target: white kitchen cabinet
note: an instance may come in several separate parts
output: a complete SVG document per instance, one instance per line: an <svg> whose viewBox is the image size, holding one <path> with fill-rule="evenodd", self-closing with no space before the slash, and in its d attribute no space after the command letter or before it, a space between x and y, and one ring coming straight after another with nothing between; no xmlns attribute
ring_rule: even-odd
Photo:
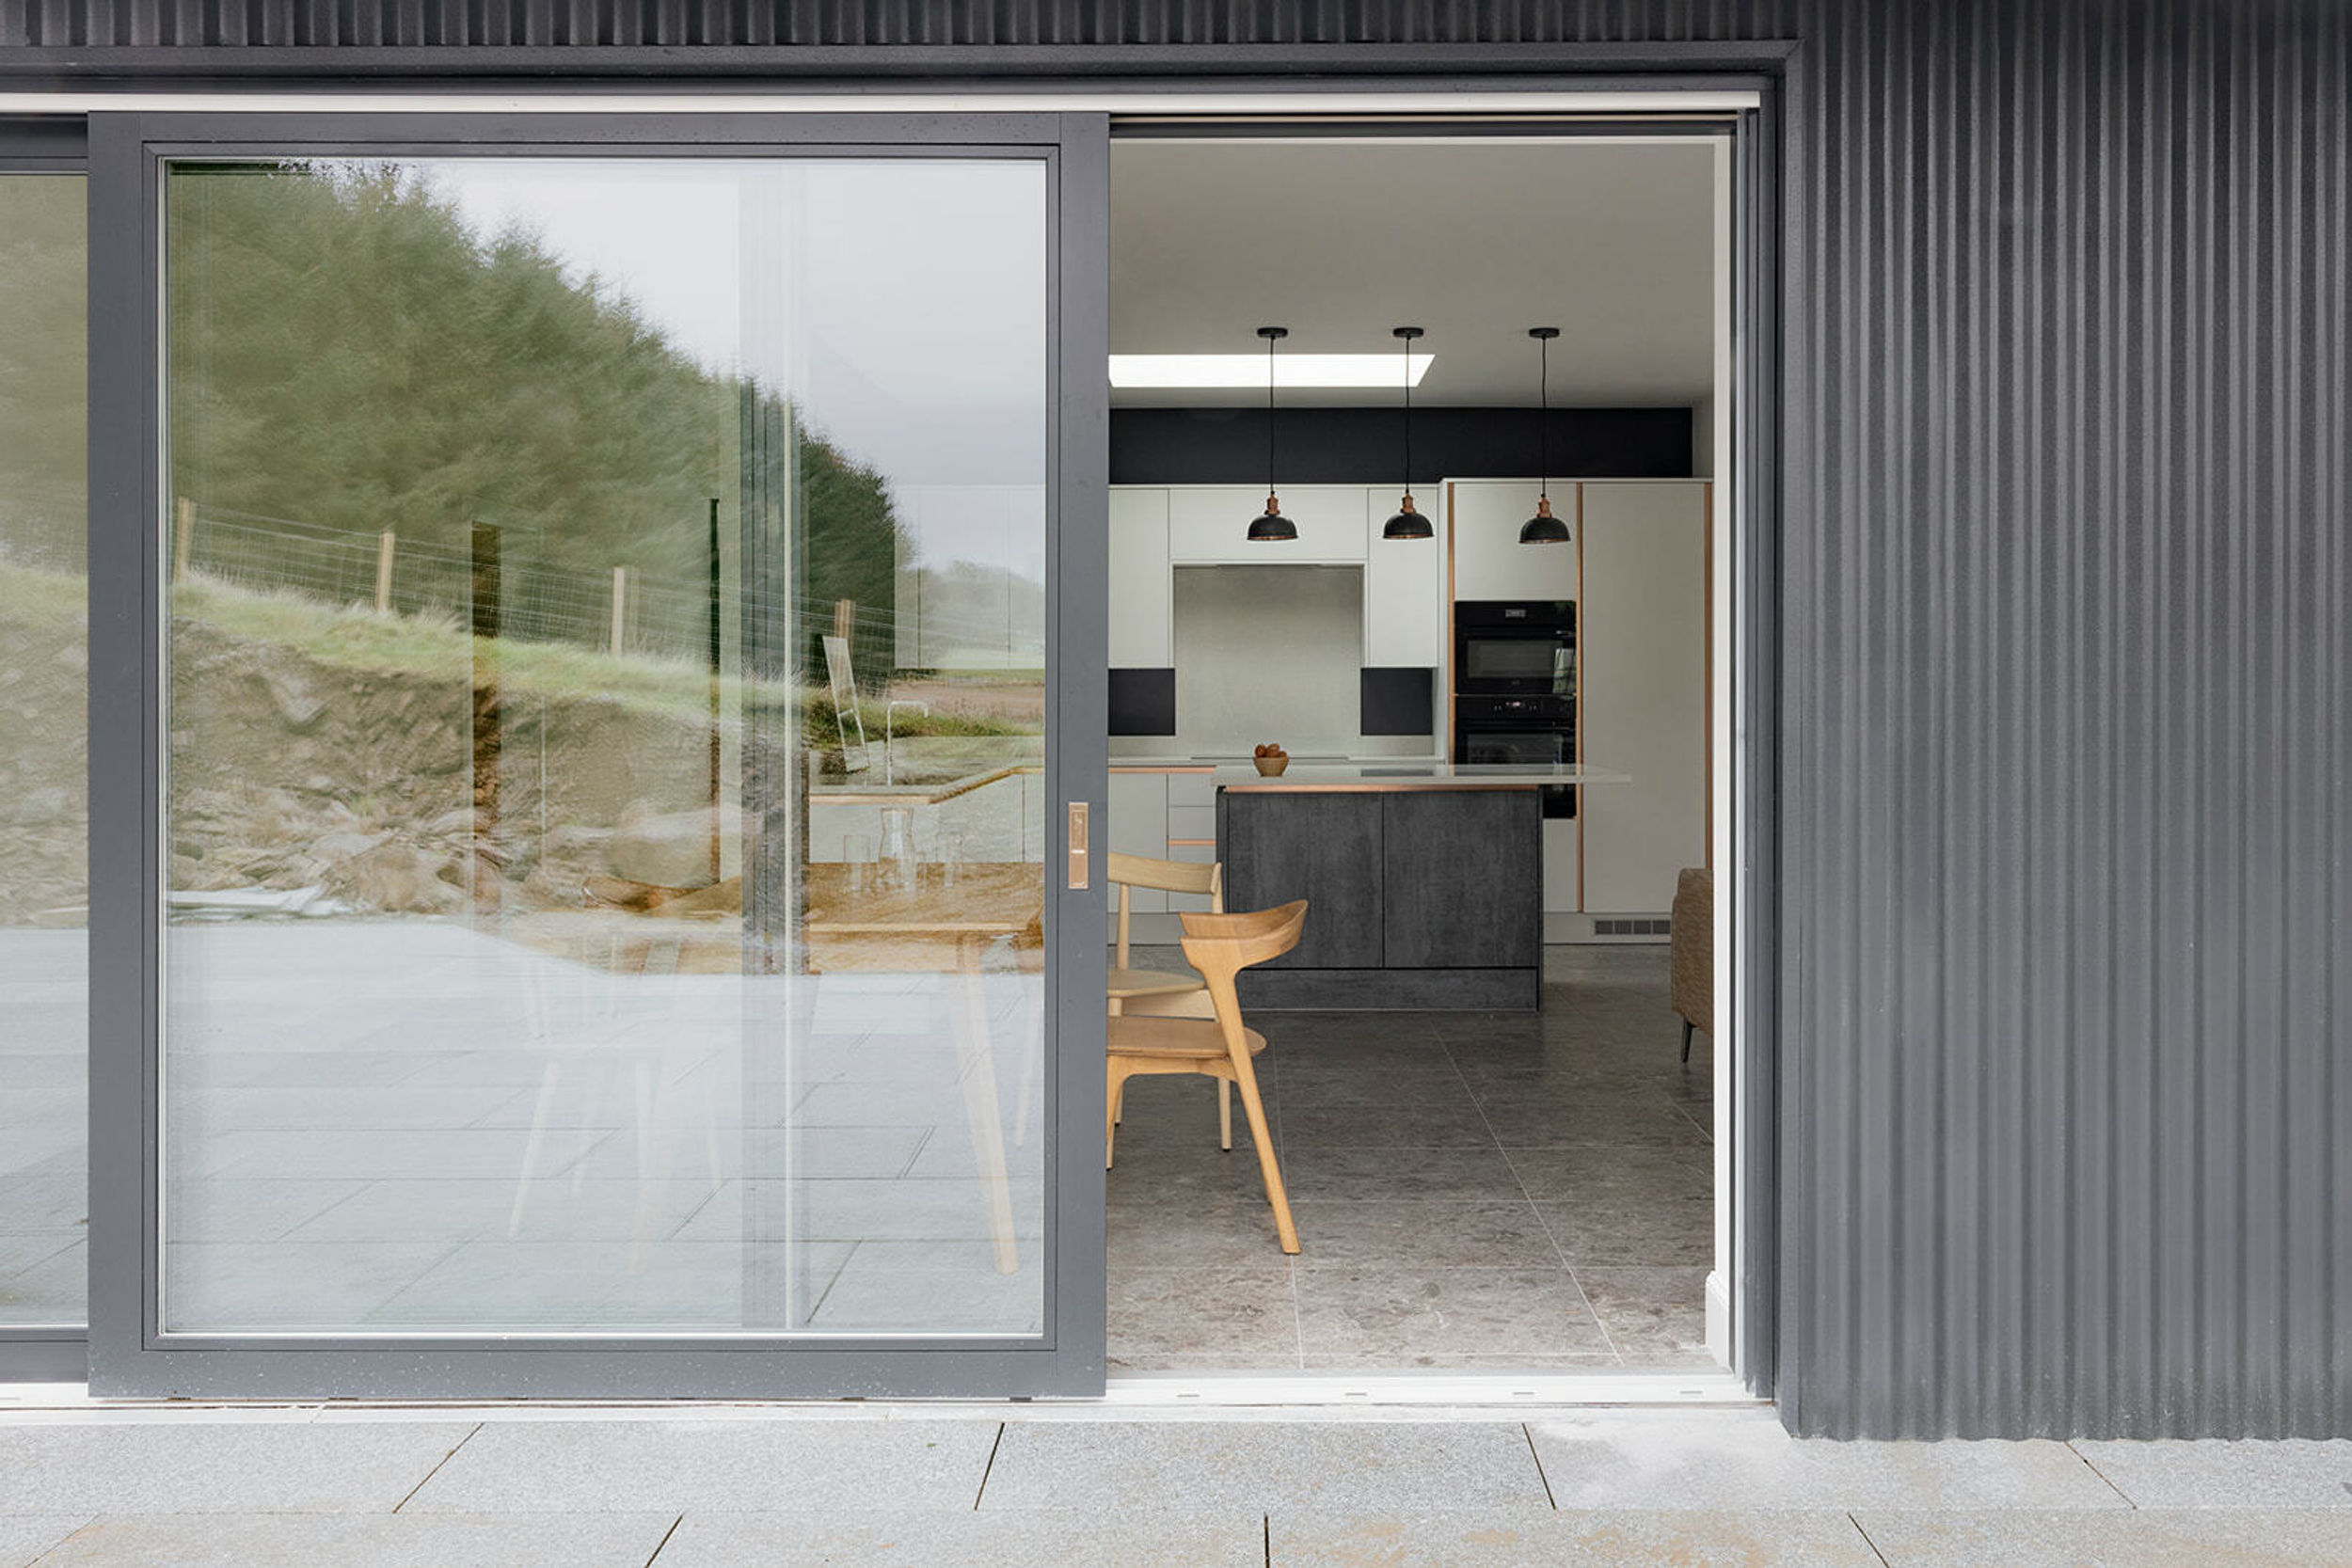
<svg viewBox="0 0 2352 1568"><path fill-rule="evenodd" d="M1597 914L1661 913L1670 909L1679 868L1706 864L1708 822L1707 486L1701 481L1585 482L1579 535L1586 586L1580 604L1579 648L1581 757L1597 768L1630 775L1629 784L1589 786L1581 796L1583 909Z"/></svg>
<svg viewBox="0 0 2352 1568"><path fill-rule="evenodd" d="M1543 885L1543 906L1547 913L1577 911L1581 907L1580 875L1581 847L1580 819L1546 817L1542 825ZM1584 791L1584 799L1589 800L1592 790Z"/></svg>
<svg viewBox="0 0 2352 1568"><path fill-rule="evenodd" d="M1109 774L1105 804L1109 818L1106 845L1111 851L1160 859L1168 859L1168 774L1157 772L1137 773L1114 771ZM1165 892L1138 887L1132 892L1131 911L1140 913L1164 912L1168 907ZM1119 891L1106 883L1108 908L1116 914Z"/></svg>
<svg viewBox="0 0 2352 1568"><path fill-rule="evenodd" d="M1576 545L1520 545L1519 529L1534 515L1540 490L1534 480L1461 480L1446 482L1447 515L1452 546L1452 600L1465 601L1578 599L1580 593L1580 571ZM1554 513L1568 523L1573 536L1577 528L1577 483L1555 480L1549 488Z"/></svg>
<svg viewBox="0 0 2352 1568"><path fill-rule="evenodd" d="M1247 536L1250 520L1263 512L1266 492L1260 486L1173 486L1168 491L1169 560L1178 564L1360 563L1365 560L1364 489L1361 485L1306 485L1283 487L1279 493L1283 515L1295 524L1298 539L1282 542L1251 542Z"/></svg>
<svg viewBox="0 0 2352 1568"><path fill-rule="evenodd" d="M1169 490L1152 487L1117 487L1109 493L1108 566L1110 612L1108 630L1109 666L1115 669L1165 669L1173 665L1168 514Z"/></svg>
<svg viewBox="0 0 2352 1568"><path fill-rule="evenodd" d="M1394 488L1372 488L1365 493L1367 557L1364 577L1364 665L1375 667L1439 668L1444 662L1446 607L1444 578L1445 528L1441 486L1432 484L1426 493L1416 493L1417 509L1431 520L1434 537L1418 540L1386 540L1381 530L1396 510L1402 492Z"/></svg>

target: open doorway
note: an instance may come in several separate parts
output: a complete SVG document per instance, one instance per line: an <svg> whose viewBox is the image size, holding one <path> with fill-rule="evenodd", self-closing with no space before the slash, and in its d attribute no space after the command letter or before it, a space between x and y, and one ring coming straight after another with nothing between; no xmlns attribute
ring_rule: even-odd
<svg viewBox="0 0 2352 1568"><path fill-rule="evenodd" d="M1111 845L1115 883L1114 1012L1217 1023L1218 998L1134 979L1191 975L1235 955L1184 947L1184 914L1309 904L1292 944L1238 974L1228 1007L1248 1033L1250 1098L1152 1053L1185 1037L1183 1025L1114 1024L1108 1354L1113 1374L1702 1371L1727 1359L1730 1053L1718 1043L1728 934L1729 677L1730 157L1723 126L1662 134L1249 134L1201 126L1136 129L1112 145Z"/></svg>

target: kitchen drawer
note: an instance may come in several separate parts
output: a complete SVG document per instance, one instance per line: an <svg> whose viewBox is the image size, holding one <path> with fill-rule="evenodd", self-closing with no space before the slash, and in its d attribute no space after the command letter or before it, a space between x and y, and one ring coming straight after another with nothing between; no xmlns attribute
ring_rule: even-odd
<svg viewBox="0 0 2352 1568"><path fill-rule="evenodd" d="M1214 776L1207 772L1168 774L1167 802L1169 807L1215 807L1216 791ZM1175 836L1214 836L1214 827L1209 833L1197 835L1182 834Z"/></svg>
<svg viewBox="0 0 2352 1568"><path fill-rule="evenodd" d="M1167 836L1172 846L1183 840L1206 840L1214 843L1216 832L1216 812L1214 805L1185 805L1174 803L1176 798L1171 790L1171 802L1167 811Z"/></svg>

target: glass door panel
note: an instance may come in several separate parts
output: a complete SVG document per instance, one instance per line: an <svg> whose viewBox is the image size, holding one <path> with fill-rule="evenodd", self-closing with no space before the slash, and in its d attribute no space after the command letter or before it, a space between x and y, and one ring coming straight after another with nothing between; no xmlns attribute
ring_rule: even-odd
<svg viewBox="0 0 2352 1568"><path fill-rule="evenodd" d="M163 164L165 740L159 1331L186 1336L1038 1337L1046 1331L1047 523L1053 469L1048 164L1024 157L319 157Z"/></svg>

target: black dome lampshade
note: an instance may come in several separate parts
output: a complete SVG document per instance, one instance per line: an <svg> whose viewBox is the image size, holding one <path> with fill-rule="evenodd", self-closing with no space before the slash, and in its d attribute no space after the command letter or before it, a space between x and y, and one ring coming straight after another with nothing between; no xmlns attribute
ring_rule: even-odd
<svg viewBox="0 0 2352 1568"><path fill-rule="evenodd" d="M1411 491L1411 343L1425 333L1418 326L1401 326L1392 329L1392 335L1399 339L1405 353L1404 378L1404 436L1403 449L1405 478L1400 510L1384 524L1382 537L1386 541L1426 539L1434 537L1434 530L1428 518L1418 512Z"/></svg>
<svg viewBox="0 0 2352 1568"><path fill-rule="evenodd" d="M1536 512L1521 526L1518 541L1523 545L1568 544L1572 537L1565 522L1554 516L1548 495L1549 473L1548 361L1548 343L1560 335L1558 327L1541 326L1529 329L1529 336L1539 341L1539 495Z"/></svg>
<svg viewBox="0 0 2352 1568"><path fill-rule="evenodd" d="M1256 333L1267 342L1268 359L1267 384L1268 493L1264 513L1251 520L1247 531L1247 541L1260 543L1293 542L1298 538L1295 523L1280 514L1274 480L1275 459L1274 423L1276 342L1287 336L1287 329L1279 326L1261 326Z"/></svg>

